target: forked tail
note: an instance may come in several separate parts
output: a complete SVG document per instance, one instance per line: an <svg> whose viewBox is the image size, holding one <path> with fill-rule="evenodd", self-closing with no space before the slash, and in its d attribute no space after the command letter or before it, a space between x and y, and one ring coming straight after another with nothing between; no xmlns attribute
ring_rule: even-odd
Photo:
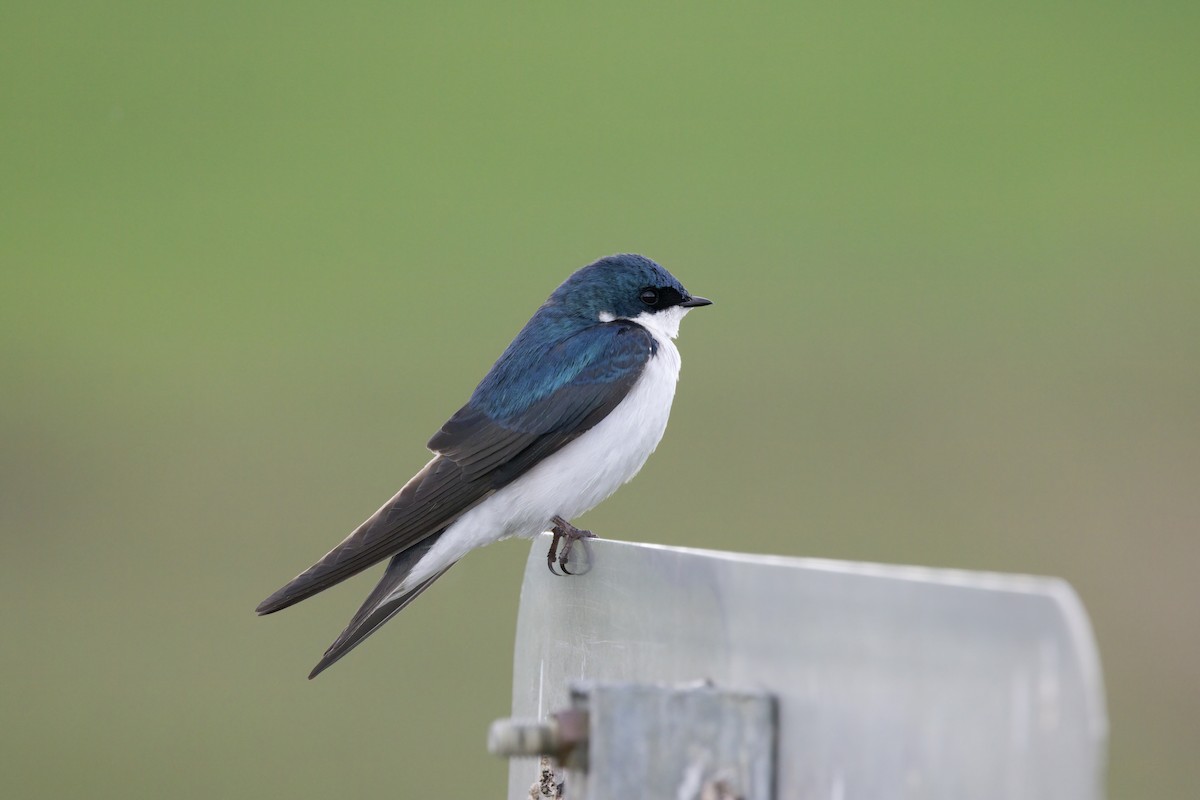
<svg viewBox="0 0 1200 800"><path fill-rule="evenodd" d="M344 630L330 646L309 675L310 680L344 656L382 625L404 608L456 562L453 562L418 585L397 596L391 596L414 568L441 536L440 532L426 538L417 545L393 556L381 579Z"/></svg>

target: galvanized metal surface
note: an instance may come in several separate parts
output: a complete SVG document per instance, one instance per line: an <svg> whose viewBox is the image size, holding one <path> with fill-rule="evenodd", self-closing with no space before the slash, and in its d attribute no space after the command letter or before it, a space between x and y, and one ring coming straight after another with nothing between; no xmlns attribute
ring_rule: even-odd
<svg viewBox="0 0 1200 800"><path fill-rule="evenodd" d="M587 778L582 783L568 771L566 800L626 800L630 798L674 798L729 797L741 800L773 800L773 786L776 724L774 700L764 693L728 692L716 687L698 686L683 689L642 684L601 684L585 691L589 717Z"/></svg>
<svg viewBox="0 0 1200 800"><path fill-rule="evenodd" d="M549 535L534 541L525 575L515 651L513 717L541 717L569 706L569 683L581 680L663 683L710 680L722 687L771 692L779 699L777 798L978 798L982 800L1095 800L1102 797L1107 725L1098 658L1086 615L1071 587L1059 579L734 554L593 540L594 569L574 579L551 576L544 565ZM541 775L536 759L514 759L510 772L508 798L525 800ZM671 798L698 797L681 784Z"/></svg>

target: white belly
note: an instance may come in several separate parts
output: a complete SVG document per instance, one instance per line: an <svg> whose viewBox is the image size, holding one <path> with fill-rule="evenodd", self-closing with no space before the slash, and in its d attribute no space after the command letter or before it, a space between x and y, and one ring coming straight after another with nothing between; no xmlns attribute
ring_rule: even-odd
<svg viewBox="0 0 1200 800"><path fill-rule="evenodd" d="M657 336L658 348L629 394L598 424L460 517L441 537L403 583L400 592L417 585L477 547L512 536L531 537L551 527L551 517L558 515L570 520L590 510L637 474L664 435L680 368L679 351L667 336Z"/></svg>

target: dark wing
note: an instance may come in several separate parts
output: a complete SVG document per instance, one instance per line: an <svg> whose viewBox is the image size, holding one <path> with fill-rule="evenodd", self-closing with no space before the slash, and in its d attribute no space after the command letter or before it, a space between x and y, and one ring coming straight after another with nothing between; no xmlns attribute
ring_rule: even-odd
<svg viewBox="0 0 1200 800"><path fill-rule="evenodd" d="M256 610L261 615L281 610L347 578L381 560L407 550L448 526L467 510L596 424L615 408L633 386L656 346L647 330L628 322L594 327L549 348L539 365L549 374L558 376L557 386L547 394L500 418L477 406L475 398L452 417L428 443L437 456L393 498L322 559L261 603Z"/></svg>
<svg viewBox="0 0 1200 800"><path fill-rule="evenodd" d="M622 401L637 380L657 345L647 330L635 324L623 321L592 328L551 348L537 368L544 374L570 375L547 394L525 405L518 411L503 414L492 412L473 402L459 410L428 443L429 449L457 463L467 481L486 480L490 488L497 490L601 421ZM493 398L503 392L496 390L489 393Z"/></svg>

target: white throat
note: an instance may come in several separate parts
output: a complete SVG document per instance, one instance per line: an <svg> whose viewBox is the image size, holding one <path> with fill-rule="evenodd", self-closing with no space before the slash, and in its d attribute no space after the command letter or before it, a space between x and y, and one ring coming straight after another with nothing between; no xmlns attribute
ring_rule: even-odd
<svg viewBox="0 0 1200 800"><path fill-rule="evenodd" d="M691 308L676 305L657 312L645 311L635 317L621 317L636 323L645 328L659 341L668 340L677 338L681 320ZM603 311L598 314L599 321L605 323L614 321L619 318L610 312Z"/></svg>

